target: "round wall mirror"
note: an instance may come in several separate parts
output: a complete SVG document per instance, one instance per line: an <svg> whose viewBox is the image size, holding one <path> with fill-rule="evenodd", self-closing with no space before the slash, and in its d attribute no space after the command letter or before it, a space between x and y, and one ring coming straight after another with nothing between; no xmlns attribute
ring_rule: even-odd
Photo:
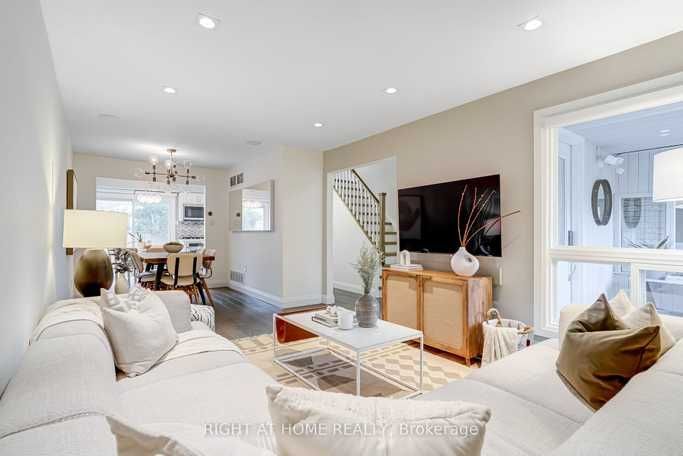
<svg viewBox="0 0 683 456"><path fill-rule="evenodd" d="M592 190L591 203L593 217L596 225L601 226L607 225L611 217L612 209L612 202L613 196L611 187L607 179L599 179L594 182Z"/></svg>

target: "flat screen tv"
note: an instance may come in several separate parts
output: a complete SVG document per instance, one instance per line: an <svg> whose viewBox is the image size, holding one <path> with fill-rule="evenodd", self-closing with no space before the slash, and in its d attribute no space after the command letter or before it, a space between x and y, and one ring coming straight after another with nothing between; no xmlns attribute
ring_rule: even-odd
<svg viewBox="0 0 683 456"><path fill-rule="evenodd" d="M500 175L492 175L476 178L402 189L398 190L400 249L415 252L453 254L459 247L458 222L458 210L462 193L466 190L462 203L460 228L463 232L469 215L475 216L472 210L476 191L477 199L492 192L489 202L477 217L476 226L493 221L500 217ZM469 252L478 256L502 256L500 222L497 223L491 223L490 227L481 231L473 237L466 247Z"/></svg>

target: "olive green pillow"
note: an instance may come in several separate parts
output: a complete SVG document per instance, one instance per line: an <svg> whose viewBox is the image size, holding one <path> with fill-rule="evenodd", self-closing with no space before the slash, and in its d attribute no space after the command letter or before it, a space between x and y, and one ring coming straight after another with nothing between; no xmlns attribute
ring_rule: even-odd
<svg viewBox="0 0 683 456"><path fill-rule="evenodd" d="M657 360L660 349L659 326L647 326L640 328L630 329L613 312L604 293L598 300L581 314L568 326L556 364L559 375L575 394L595 410L599 408L620 391L630 378L652 366Z"/></svg>

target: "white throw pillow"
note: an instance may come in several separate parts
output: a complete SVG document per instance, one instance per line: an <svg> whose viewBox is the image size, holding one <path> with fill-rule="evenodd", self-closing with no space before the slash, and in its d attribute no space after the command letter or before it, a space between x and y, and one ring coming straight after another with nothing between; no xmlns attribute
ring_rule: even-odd
<svg viewBox="0 0 683 456"><path fill-rule="evenodd" d="M106 307L102 308L103 323L114 352L116 366L130 377L145 373L165 354L177 343L177 334L174 328L169 314L165 306L158 296L152 293L148 293L143 300L135 302L135 306L130 307L121 305L112 308Z"/></svg>
<svg viewBox="0 0 683 456"><path fill-rule="evenodd" d="M660 326L660 343L661 347L659 357L667 351L676 343L676 340L664 324L657 312L656 307L650 303L642 307L634 310L621 318L624 323L630 328L634 329L649 326Z"/></svg>
<svg viewBox="0 0 683 456"><path fill-rule="evenodd" d="M431 455L473 456L480 454L484 438L485 426L490 417L490 410L484 406L458 401L453 402L402 400L382 398L369 398L273 385L266 388L270 413L278 446L278 454L282 456L336 456L369 455L400 456Z"/></svg>
<svg viewBox="0 0 683 456"><path fill-rule="evenodd" d="M116 438L118 456L148 456L152 455L175 456L275 456L272 452L255 447L234 437L218 437L205 434L203 426L194 426L177 423L165 423L135 427L112 417L107 417L112 432Z"/></svg>

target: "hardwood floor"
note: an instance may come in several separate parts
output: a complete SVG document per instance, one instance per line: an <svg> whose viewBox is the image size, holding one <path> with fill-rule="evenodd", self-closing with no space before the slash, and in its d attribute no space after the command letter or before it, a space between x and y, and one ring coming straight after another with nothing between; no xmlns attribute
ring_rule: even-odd
<svg viewBox="0 0 683 456"><path fill-rule="evenodd" d="M240 292L229 288L216 288L211 290L214 301L214 305L216 321L216 332L229 339L234 339L272 333L272 315L279 309L263 301Z"/></svg>
<svg viewBox="0 0 683 456"><path fill-rule="evenodd" d="M233 289L227 288L212 288L211 292L213 297L216 321L216 332L229 339L236 339L264 334L272 334L272 315L279 310L277 307ZM335 302L344 308L354 309L356 300L360 295L335 288ZM460 364L465 364L461 357L429 347L424 347L427 351Z"/></svg>
<svg viewBox="0 0 683 456"><path fill-rule="evenodd" d="M213 298L216 317L216 332L229 339L234 339L272 333L272 314L278 311L277 307L239 291L228 288L216 288L211 290ZM338 289L334 289L335 302L340 306L351 310L355 310L355 302L361 295Z"/></svg>

